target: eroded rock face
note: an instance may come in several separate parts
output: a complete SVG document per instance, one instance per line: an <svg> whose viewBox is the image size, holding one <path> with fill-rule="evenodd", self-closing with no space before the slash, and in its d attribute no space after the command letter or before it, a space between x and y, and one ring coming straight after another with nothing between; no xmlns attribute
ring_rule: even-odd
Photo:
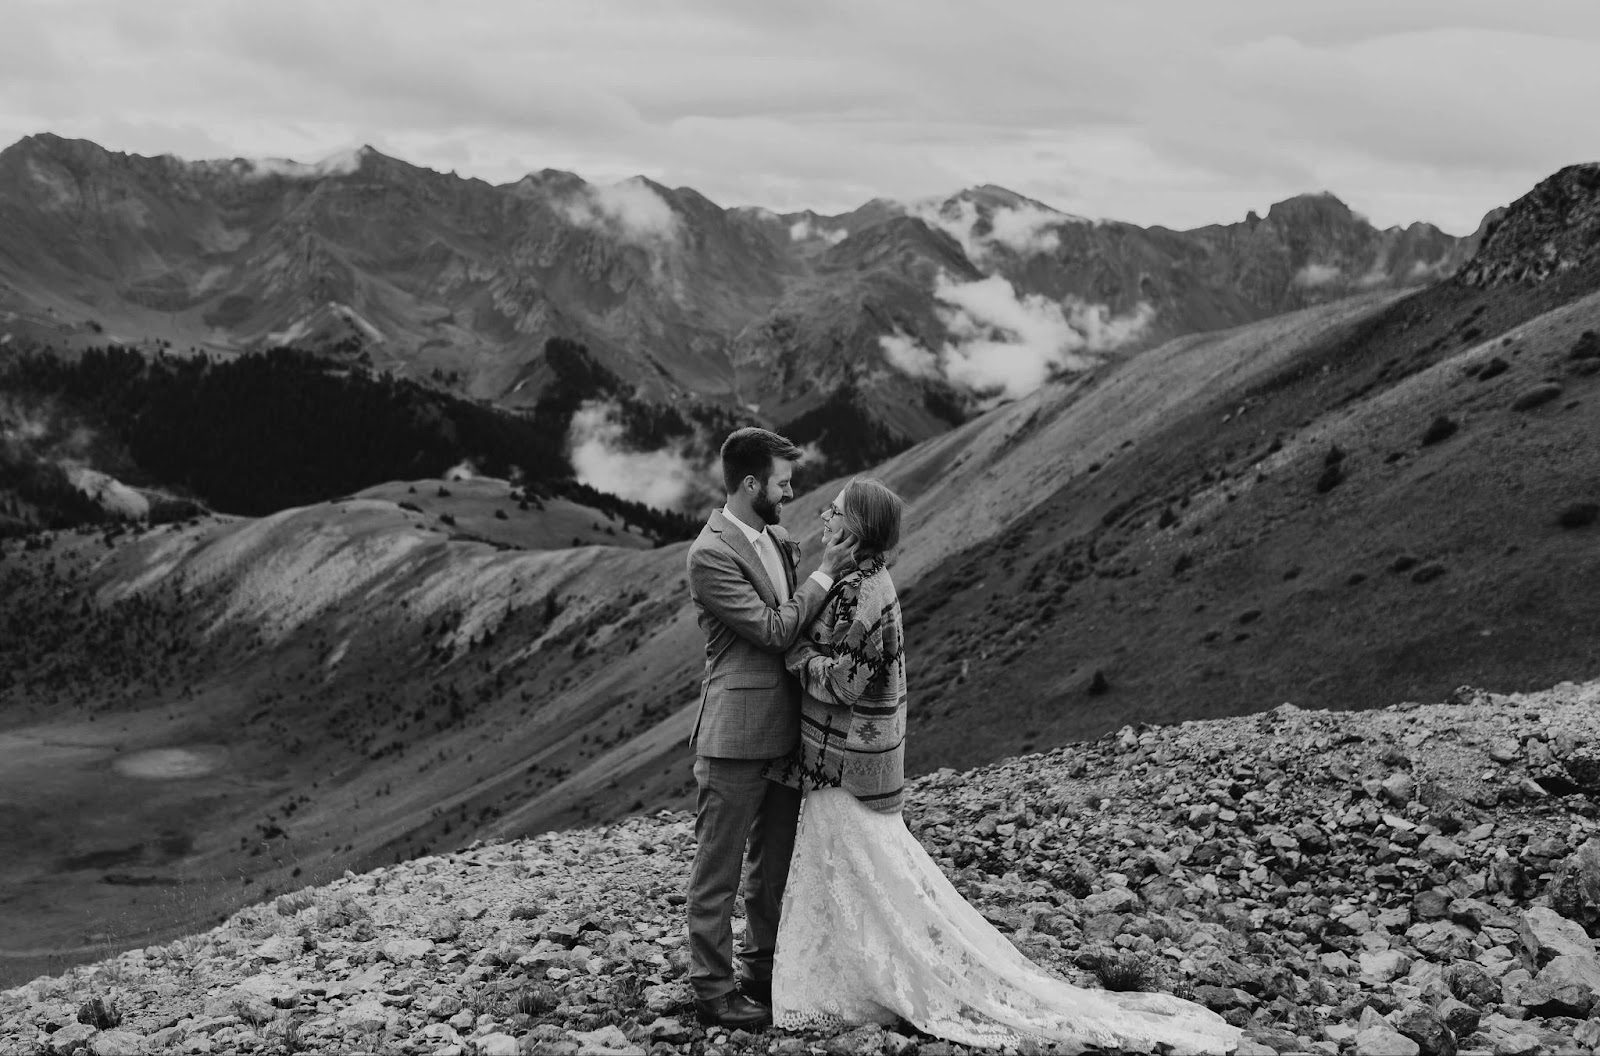
<svg viewBox="0 0 1600 1056"><path fill-rule="evenodd" d="M1474 257L1457 272L1458 281L1479 287L1514 282L1538 282L1590 263L1600 256L1600 162L1566 166L1536 186L1534 190L1512 204L1501 219L1483 239Z"/></svg>

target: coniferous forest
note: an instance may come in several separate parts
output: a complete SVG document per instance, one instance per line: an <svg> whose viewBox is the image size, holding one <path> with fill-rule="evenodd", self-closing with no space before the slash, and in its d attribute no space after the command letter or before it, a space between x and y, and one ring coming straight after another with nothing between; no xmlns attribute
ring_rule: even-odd
<svg viewBox="0 0 1600 1056"><path fill-rule="evenodd" d="M576 343L554 339L545 348L552 379L531 413L508 410L304 351L285 347L230 359L145 353L121 347L92 348L72 358L46 348L0 356L0 390L14 407L33 408L34 431L91 434L98 461L110 463L124 484L169 489L224 513L255 516L335 498L387 481L438 477L467 460L477 473L519 481L531 494L563 496L623 517L663 542L686 538L698 525L693 519L598 491L575 480L566 451L572 416L586 399L612 399L621 408L627 441L645 446L694 431L684 416L630 400L621 383ZM57 465L33 457L14 436L0 446L0 491L20 492L51 511L55 527L95 520L92 504L74 499Z"/></svg>

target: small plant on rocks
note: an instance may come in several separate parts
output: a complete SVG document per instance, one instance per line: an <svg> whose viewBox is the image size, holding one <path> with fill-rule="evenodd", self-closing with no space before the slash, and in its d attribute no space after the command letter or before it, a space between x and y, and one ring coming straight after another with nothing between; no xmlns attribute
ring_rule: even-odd
<svg viewBox="0 0 1600 1056"><path fill-rule="evenodd" d="M1561 527L1571 529L1586 527L1595 523L1600 519L1600 504L1594 503L1578 503L1566 507L1557 518Z"/></svg>
<svg viewBox="0 0 1600 1056"><path fill-rule="evenodd" d="M1454 435L1459 429L1458 423L1446 416L1440 415L1435 417L1424 434L1421 441L1423 446L1430 446L1438 443Z"/></svg>
<svg viewBox="0 0 1600 1056"><path fill-rule="evenodd" d="M1077 966L1095 976L1106 990L1119 992L1146 991L1152 989L1156 981L1155 972L1148 957L1140 954L1095 949L1082 952L1076 959Z"/></svg>
<svg viewBox="0 0 1600 1056"><path fill-rule="evenodd" d="M121 1024L123 1018L114 1001L107 1001L96 995L86 1002L77 1011L77 1022L91 1026L98 1030L109 1030Z"/></svg>
<svg viewBox="0 0 1600 1056"><path fill-rule="evenodd" d="M517 1015L525 1015L537 1018L548 1014L560 1003L552 988L547 985L540 984L522 989L510 1000L510 1013Z"/></svg>
<svg viewBox="0 0 1600 1056"><path fill-rule="evenodd" d="M1081 867L1071 867L1058 881L1059 888L1076 898L1080 899L1087 898L1093 891L1092 875Z"/></svg>
<svg viewBox="0 0 1600 1056"><path fill-rule="evenodd" d="M315 896L310 890L303 890L283 895L274 901L273 906L279 914L286 917L295 916L301 911L315 904Z"/></svg>
<svg viewBox="0 0 1600 1056"><path fill-rule="evenodd" d="M1600 334L1593 330L1585 330L1571 350L1570 358L1574 360L1591 359L1600 359Z"/></svg>
<svg viewBox="0 0 1600 1056"><path fill-rule="evenodd" d="M477 1016L487 1015L495 1015L503 1011L504 996L495 988L488 985L480 985L464 996L463 1005Z"/></svg>

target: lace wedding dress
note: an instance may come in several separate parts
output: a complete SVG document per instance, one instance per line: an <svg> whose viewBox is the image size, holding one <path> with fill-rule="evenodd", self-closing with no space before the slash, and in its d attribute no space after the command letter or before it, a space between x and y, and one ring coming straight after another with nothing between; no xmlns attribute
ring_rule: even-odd
<svg viewBox="0 0 1600 1056"><path fill-rule="evenodd" d="M870 811L842 788L807 791L782 911L773 978L775 1025L788 1030L825 1029L872 1022L890 1025L902 1017L920 1031L966 1045L996 1048L1029 1042L1054 1042L1063 1052L1088 1048L1185 1053L1224 1053L1235 1049L1241 1032L1202 1006L1167 995L1082 989L1052 977L1033 964L960 895L896 814Z"/></svg>

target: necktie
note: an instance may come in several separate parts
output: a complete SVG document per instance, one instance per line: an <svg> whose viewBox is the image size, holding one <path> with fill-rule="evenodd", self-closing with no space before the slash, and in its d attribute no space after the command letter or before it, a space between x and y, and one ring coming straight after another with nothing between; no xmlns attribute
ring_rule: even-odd
<svg viewBox="0 0 1600 1056"><path fill-rule="evenodd" d="M756 549L771 582L780 605L790 599L785 568L775 541L767 530L759 534L756 544Z"/></svg>

